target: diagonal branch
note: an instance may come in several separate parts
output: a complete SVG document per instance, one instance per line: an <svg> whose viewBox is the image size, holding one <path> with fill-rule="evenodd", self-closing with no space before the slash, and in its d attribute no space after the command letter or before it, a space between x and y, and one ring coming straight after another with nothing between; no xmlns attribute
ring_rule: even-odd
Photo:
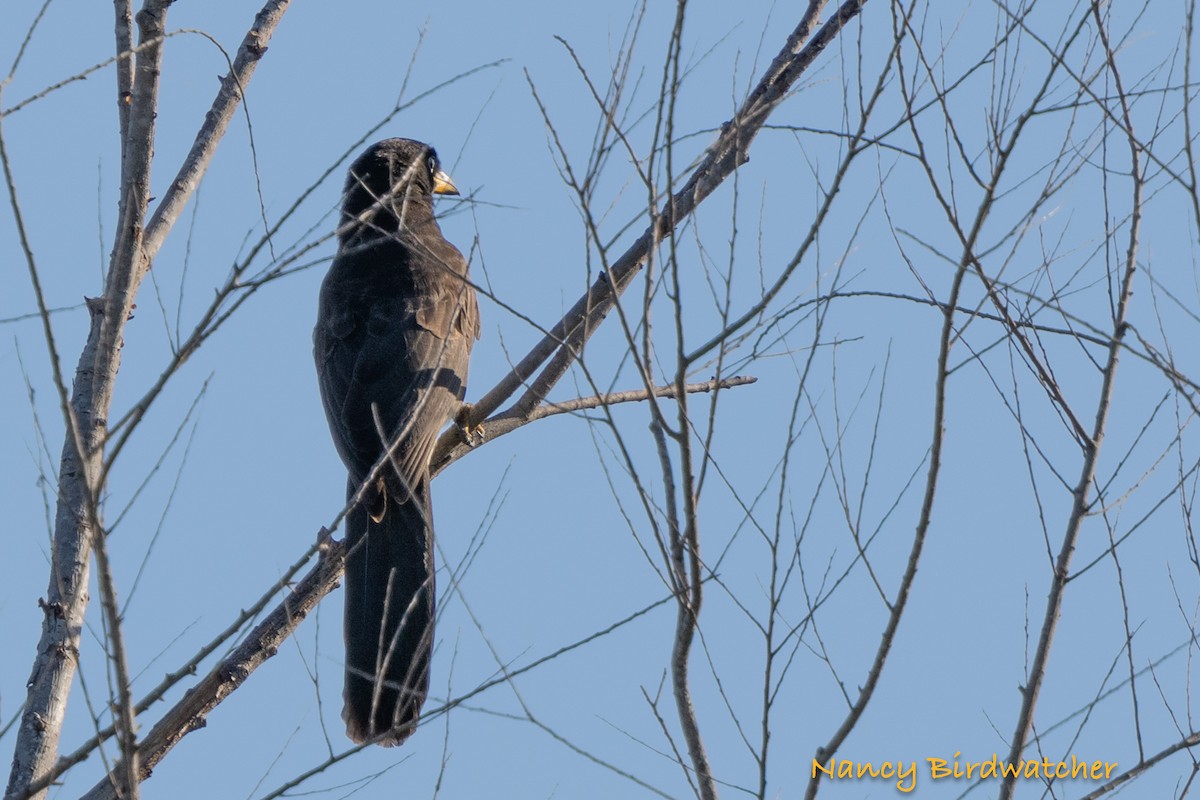
<svg viewBox="0 0 1200 800"><path fill-rule="evenodd" d="M164 756L187 734L204 727L207 714L243 683L263 663L278 652L279 648L325 595L337 586L344 568L345 548L341 542L326 540L321 543L321 553L317 564L291 591L282 603L266 616L228 656L224 658L155 725L139 745L137 752L137 767L140 781L146 779ZM119 797L111 776L120 774L125 765L117 764L112 771L83 796L84 800L115 800Z"/></svg>
<svg viewBox="0 0 1200 800"><path fill-rule="evenodd" d="M268 0L260 10L240 45L231 70L222 79L219 90L183 164L155 209L146 227L144 246L147 268L172 228L184 206L194 192L207 169L219 143L223 137L261 58L265 55L268 43L287 10L291 0Z"/></svg>
<svg viewBox="0 0 1200 800"><path fill-rule="evenodd" d="M867 0L845 0L832 17L813 35L823 0L815 0L733 119L722 126L717 138L682 188L669 198L646 230L550 331L497 385L477 401L464 421L468 428L482 423L523 385L532 389L524 405L528 411L537 406L531 400L544 398L566 371L579 347L593 334L623 292L629 287L654 248L672 233L733 171L748 161L750 144L798 79L864 6ZM439 450L451 447L453 432L448 432L439 443ZM554 361L530 384L535 372L554 355Z"/></svg>
<svg viewBox="0 0 1200 800"><path fill-rule="evenodd" d="M493 416L470 431L473 442L464 442L456 429L452 430L440 440L431 461L431 476L435 476L451 464L478 447L478 440L487 443L539 419L566 413L573 413L625 403L645 401L651 397L662 398L674 398L680 396L675 384L654 387L653 392L642 389L601 394L555 403L545 403L524 414L510 410ZM685 384L684 391L688 393L714 392L756 382L756 378L749 376L737 376L728 378Z"/></svg>

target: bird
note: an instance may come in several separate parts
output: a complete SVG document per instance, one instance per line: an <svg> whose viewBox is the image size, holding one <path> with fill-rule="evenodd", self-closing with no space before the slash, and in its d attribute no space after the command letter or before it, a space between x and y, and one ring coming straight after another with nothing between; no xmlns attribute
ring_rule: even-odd
<svg viewBox="0 0 1200 800"><path fill-rule="evenodd" d="M348 504L362 491L360 502L349 508L345 523L345 673L343 717L350 740L393 746L403 743L414 730L429 687L435 604L433 523L430 490L430 460L440 431L462 410L471 348L481 329L477 297L468 280L468 263L459 250L445 239L433 211L433 195L459 194L431 146L411 139L389 138L369 146L350 166L342 198L337 252L321 286L314 335L314 357L320 392L334 445L347 469Z"/></svg>

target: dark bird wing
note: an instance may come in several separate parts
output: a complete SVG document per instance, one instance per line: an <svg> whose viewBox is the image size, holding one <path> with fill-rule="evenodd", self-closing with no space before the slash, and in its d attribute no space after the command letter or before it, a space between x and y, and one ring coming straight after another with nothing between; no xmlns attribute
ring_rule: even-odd
<svg viewBox="0 0 1200 800"><path fill-rule="evenodd" d="M322 394L335 443L354 480L362 482L383 452L382 435L401 439L392 453L394 470L388 472L390 486L416 485L426 471L439 432L458 409L464 395L470 347L478 335L479 317L475 292L462 280L466 262L453 246L442 240L448 251L439 255L389 240L337 256L323 287L314 343ZM419 289L393 266L412 262ZM459 263L459 270L449 271L447 264Z"/></svg>

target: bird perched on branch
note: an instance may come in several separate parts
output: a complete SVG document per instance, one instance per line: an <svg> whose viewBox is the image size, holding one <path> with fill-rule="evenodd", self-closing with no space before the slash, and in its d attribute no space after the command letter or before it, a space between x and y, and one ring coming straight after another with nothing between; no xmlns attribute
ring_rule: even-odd
<svg viewBox="0 0 1200 800"><path fill-rule="evenodd" d="M428 691L434 615L434 562L429 463L440 430L462 407L470 350L481 328L476 295L466 280L468 265L458 249L444 238L432 209L432 194L458 194L430 145L396 137L373 144L350 167L343 198L337 254L322 285L314 337L314 355L323 403L334 443L349 472L347 490L350 500L362 489L362 499L346 517L345 621L346 667L343 716L349 737L357 743L372 739L389 746L400 744L411 734Z"/></svg>

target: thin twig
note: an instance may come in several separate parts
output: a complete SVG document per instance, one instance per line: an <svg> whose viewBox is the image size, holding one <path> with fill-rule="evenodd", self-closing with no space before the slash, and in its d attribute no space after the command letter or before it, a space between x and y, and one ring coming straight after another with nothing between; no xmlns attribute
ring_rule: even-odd
<svg viewBox="0 0 1200 800"><path fill-rule="evenodd" d="M1108 41L1106 24L1097 1L1092 6L1097 31L1103 44L1109 69L1115 82L1130 150L1132 191L1131 205L1132 209L1126 252L1113 321L1113 331L1098 397L1094 423L1089 438L1085 441L1079 479L1074 488L1072 505L1056 560L1043 622L1027 683L1022 693L1022 704L1011 743L1009 761L1018 760L1032 730L1034 713L1047 670L1048 659L1061 613L1066 585L1070 575L1070 564L1090 502L1088 498L1108 423L1122 341L1127 330L1126 319L1133 292L1133 279L1136 273L1142 206L1143 177L1141 162L1141 147L1135 136L1129 106L1115 58ZM1000 800L1012 800L1016 778L1007 775L1001 785Z"/></svg>

